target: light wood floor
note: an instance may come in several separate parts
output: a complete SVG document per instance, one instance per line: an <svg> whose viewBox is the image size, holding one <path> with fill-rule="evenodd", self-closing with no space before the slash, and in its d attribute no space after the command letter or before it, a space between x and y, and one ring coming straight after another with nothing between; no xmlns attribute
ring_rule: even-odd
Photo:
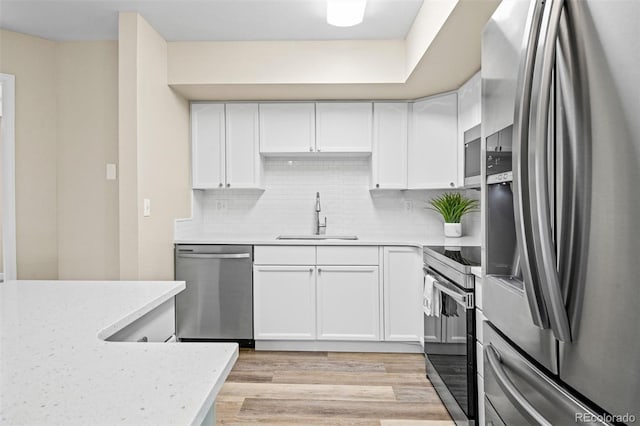
<svg viewBox="0 0 640 426"><path fill-rule="evenodd" d="M450 426L454 425L431 384L425 377L424 357L418 354L347 353L319 352L268 352L248 350L241 350L239 358L217 399L216 406L217 424L319 425L426 426Z"/></svg>

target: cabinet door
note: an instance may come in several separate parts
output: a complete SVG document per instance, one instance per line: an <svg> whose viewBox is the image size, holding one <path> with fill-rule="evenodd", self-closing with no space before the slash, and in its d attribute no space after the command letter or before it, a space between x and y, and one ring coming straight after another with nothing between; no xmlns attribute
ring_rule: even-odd
<svg viewBox="0 0 640 426"><path fill-rule="evenodd" d="M458 310L459 316L457 317L447 317L444 319L446 323L446 343L465 343L466 345L467 339L466 318L466 314L459 306Z"/></svg>
<svg viewBox="0 0 640 426"><path fill-rule="evenodd" d="M429 316L423 315L424 319L424 341L432 343L439 343L443 342L442 337L442 321L441 317Z"/></svg>
<svg viewBox="0 0 640 426"><path fill-rule="evenodd" d="M460 152L458 164L458 176L459 182L464 182L464 154L465 150L464 143L464 132L481 123L481 77L479 71L458 90L458 143Z"/></svg>
<svg viewBox="0 0 640 426"><path fill-rule="evenodd" d="M360 102L356 103L316 103L316 151L321 152L341 152L370 153L372 148L372 102Z"/></svg>
<svg viewBox="0 0 640 426"><path fill-rule="evenodd" d="M457 95L453 93L427 99L413 104L411 118L408 154L408 189L432 189L453 188L457 186L458 172L458 141L457 118Z"/></svg>
<svg viewBox="0 0 640 426"><path fill-rule="evenodd" d="M372 163L372 187L383 189L407 189L407 143L408 103L374 103L374 119Z"/></svg>
<svg viewBox="0 0 640 426"><path fill-rule="evenodd" d="M215 103L193 103L191 107L192 162L192 188L199 189L217 188L223 186L225 178L225 119L224 104Z"/></svg>
<svg viewBox="0 0 640 426"><path fill-rule="evenodd" d="M254 266L254 335L256 340L315 340L315 319L316 315L315 296L315 268L311 266Z"/></svg>
<svg viewBox="0 0 640 426"><path fill-rule="evenodd" d="M171 299L163 303L106 339L108 341L145 342L167 342L175 332L175 303L173 297Z"/></svg>
<svg viewBox="0 0 640 426"><path fill-rule="evenodd" d="M477 73L462 86L458 91L459 130L463 132L481 123L481 80L480 73Z"/></svg>
<svg viewBox="0 0 640 426"><path fill-rule="evenodd" d="M383 268L384 310L384 339L390 341L409 341L418 342L422 333L422 287L423 281L422 258L417 248L407 247L385 247L383 257Z"/></svg>
<svg viewBox="0 0 640 426"><path fill-rule="evenodd" d="M298 153L311 152L315 150L315 105L311 103L273 103L273 104L259 104L260 128L260 152L266 154Z"/></svg>
<svg viewBox="0 0 640 426"><path fill-rule="evenodd" d="M319 340L351 340L380 341L380 305L378 267L374 266L351 267L347 266L318 266L317 281L317 335Z"/></svg>
<svg viewBox="0 0 640 426"><path fill-rule="evenodd" d="M261 183L261 164L259 152L259 137L258 104L226 104L226 186L237 188L259 188Z"/></svg>

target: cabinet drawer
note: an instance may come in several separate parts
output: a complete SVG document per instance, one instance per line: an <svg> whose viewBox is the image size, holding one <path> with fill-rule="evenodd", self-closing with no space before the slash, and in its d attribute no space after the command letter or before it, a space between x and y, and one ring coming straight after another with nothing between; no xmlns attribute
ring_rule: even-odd
<svg viewBox="0 0 640 426"><path fill-rule="evenodd" d="M261 265L316 265L316 246L255 246L254 251L254 264Z"/></svg>
<svg viewBox="0 0 640 426"><path fill-rule="evenodd" d="M317 246L317 265L379 265L378 246Z"/></svg>
<svg viewBox="0 0 640 426"><path fill-rule="evenodd" d="M174 298L172 298L125 327L106 339L107 341L130 342L146 341L149 342L166 342L175 332L175 309Z"/></svg>

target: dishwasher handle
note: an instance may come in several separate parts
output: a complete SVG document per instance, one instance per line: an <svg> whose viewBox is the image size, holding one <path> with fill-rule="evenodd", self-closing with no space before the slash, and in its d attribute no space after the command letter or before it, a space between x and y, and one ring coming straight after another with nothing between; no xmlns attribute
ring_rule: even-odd
<svg viewBox="0 0 640 426"><path fill-rule="evenodd" d="M211 259L247 259L251 257L250 253L225 254L209 254L187 253L179 253L177 257L184 258L188 258Z"/></svg>

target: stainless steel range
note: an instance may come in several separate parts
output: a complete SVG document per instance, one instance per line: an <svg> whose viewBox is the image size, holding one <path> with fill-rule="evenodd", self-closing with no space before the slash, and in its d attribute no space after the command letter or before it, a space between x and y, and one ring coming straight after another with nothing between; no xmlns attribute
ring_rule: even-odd
<svg viewBox="0 0 640 426"><path fill-rule="evenodd" d="M425 283L429 280L436 290L433 294L440 299L437 310L424 317L425 333L425 358L427 375L456 423L474 425L477 413L477 384L476 379L475 328L474 277L471 272L471 267L480 266L480 247L461 247L427 246L423 252Z"/></svg>

